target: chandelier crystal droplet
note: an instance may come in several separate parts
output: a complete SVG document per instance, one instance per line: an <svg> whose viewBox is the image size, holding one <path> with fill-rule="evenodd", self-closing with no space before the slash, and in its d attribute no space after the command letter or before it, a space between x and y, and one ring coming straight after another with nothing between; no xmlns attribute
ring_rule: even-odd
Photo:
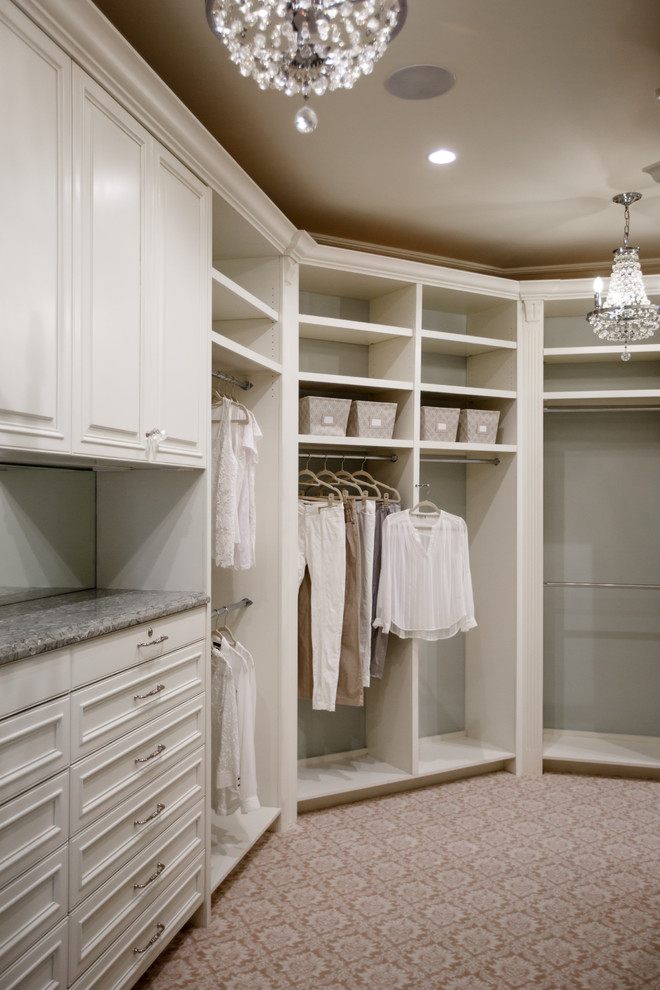
<svg viewBox="0 0 660 990"><path fill-rule="evenodd" d="M206 0L206 14L209 25L229 50L230 57L244 77L253 77L262 90L273 89L287 95L320 96L328 90L351 89L361 75L371 73L375 62L384 54L391 38L405 17L407 0Z"/></svg>
<svg viewBox="0 0 660 990"><path fill-rule="evenodd" d="M629 205L641 199L640 193L622 193L612 200L624 206L625 214L623 246L613 250L614 260L606 302L602 305L600 291L600 279L595 287L595 299L596 309L589 313L586 318L599 338L625 344L622 360L629 360L627 345L632 342L645 339L653 335L660 326L660 307L652 304L648 298L644 287L639 257L639 248L628 246L629 226Z"/></svg>

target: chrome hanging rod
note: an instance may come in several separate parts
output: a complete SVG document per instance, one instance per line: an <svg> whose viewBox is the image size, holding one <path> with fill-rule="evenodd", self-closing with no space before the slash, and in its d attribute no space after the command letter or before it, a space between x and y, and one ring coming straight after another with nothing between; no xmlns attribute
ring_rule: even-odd
<svg viewBox="0 0 660 990"><path fill-rule="evenodd" d="M431 463L436 463L440 462L447 463L473 463L490 464L494 466L498 466L501 463L499 458L478 458L448 457L439 456L435 457L424 457L420 458L420 462Z"/></svg>
<svg viewBox="0 0 660 990"><path fill-rule="evenodd" d="M544 413L565 412L573 413L576 412L585 412L589 413L594 412L656 412L660 411L660 405L649 405L647 406L560 406L544 407Z"/></svg>
<svg viewBox="0 0 660 990"><path fill-rule="evenodd" d="M635 584L613 583L585 582L544 582L544 587L554 587L591 588L626 589L649 590L660 590L660 585L652 584Z"/></svg>
<svg viewBox="0 0 660 990"><path fill-rule="evenodd" d="M249 598L245 597L239 601L232 604L223 606L212 610L212 617L220 616L237 609L251 606L254 603Z"/></svg>
<svg viewBox="0 0 660 990"><path fill-rule="evenodd" d="M358 460L362 461L367 460L395 462L398 460L398 455L394 454L390 455L379 455L367 453L362 454L358 453L328 452L310 452L302 450L299 453L299 457L307 459L320 459L325 460L329 459Z"/></svg>
<svg viewBox="0 0 660 990"><path fill-rule="evenodd" d="M240 380L231 375L230 374L218 371L212 371L212 377L216 378L237 386L244 390L248 390L253 387L253 383L246 380Z"/></svg>

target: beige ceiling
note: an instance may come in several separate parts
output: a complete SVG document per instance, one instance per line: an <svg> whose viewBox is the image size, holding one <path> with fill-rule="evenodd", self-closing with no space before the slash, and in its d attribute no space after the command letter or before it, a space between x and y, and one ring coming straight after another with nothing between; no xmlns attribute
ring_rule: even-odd
<svg viewBox="0 0 660 990"><path fill-rule="evenodd" d="M203 0L94 0L111 21L293 223L323 241L383 249L392 253L444 259L483 271L540 277L557 273L607 274L613 250L622 240L623 211L610 200L618 192L636 190L644 196L631 212L631 243L640 245L644 273L660 272L660 184L642 169L660 160L660 0L409 0L408 20L371 76L361 79L352 91L333 92L311 101L320 118L317 131L303 136L294 129L292 117L303 101L272 92L261 92L253 80L242 78L206 22ZM401 100L386 93L385 78L403 66L426 63L443 66L456 74L456 86L446 95L423 101ZM451 147L459 157L451 166L430 166L425 155L436 147Z"/></svg>

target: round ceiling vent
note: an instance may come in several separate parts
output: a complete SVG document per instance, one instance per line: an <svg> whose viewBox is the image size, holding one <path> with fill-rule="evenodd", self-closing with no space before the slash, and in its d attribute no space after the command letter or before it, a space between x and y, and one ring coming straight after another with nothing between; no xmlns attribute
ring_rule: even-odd
<svg viewBox="0 0 660 990"><path fill-rule="evenodd" d="M414 100L420 100L433 98L443 94L450 90L455 82L455 76L448 70L439 66L422 64L408 66L398 70L388 77L385 83L386 90L391 94L401 99Z"/></svg>

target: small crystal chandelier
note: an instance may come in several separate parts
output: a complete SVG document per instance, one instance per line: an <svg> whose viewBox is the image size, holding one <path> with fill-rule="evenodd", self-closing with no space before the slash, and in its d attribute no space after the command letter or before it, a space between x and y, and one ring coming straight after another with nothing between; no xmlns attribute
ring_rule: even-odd
<svg viewBox="0 0 660 990"><path fill-rule="evenodd" d="M209 25L228 48L231 59L244 77L252 76L262 90L273 89L290 96L301 95L306 102L312 94L320 96L328 90L351 89L362 74L371 74L374 64L385 52L390 41L403 25L407 12L407 0L206 0L206 14ZM295 116L296 127L302 134L314 131L318 121L314 111L306 104Z"/></svg>
<svg viewBox="0 0 660 990"><path fill-rule="evenodd" d="M602 279L598 278L594 281L594 296L596 308L585 317L599 338L624 343L624 349L621 357L623 361L629 361L628 343L644 339L653 335L660 325L660 307L650 303L644 288L639 258L639 247L629 247L628 242L630 218L628 206L641 199L641 194L636 192L626 192L613 197L613 202L624 205L624 245L613 251L614 259L609 288L605 305L601 302Z"/></svg>

